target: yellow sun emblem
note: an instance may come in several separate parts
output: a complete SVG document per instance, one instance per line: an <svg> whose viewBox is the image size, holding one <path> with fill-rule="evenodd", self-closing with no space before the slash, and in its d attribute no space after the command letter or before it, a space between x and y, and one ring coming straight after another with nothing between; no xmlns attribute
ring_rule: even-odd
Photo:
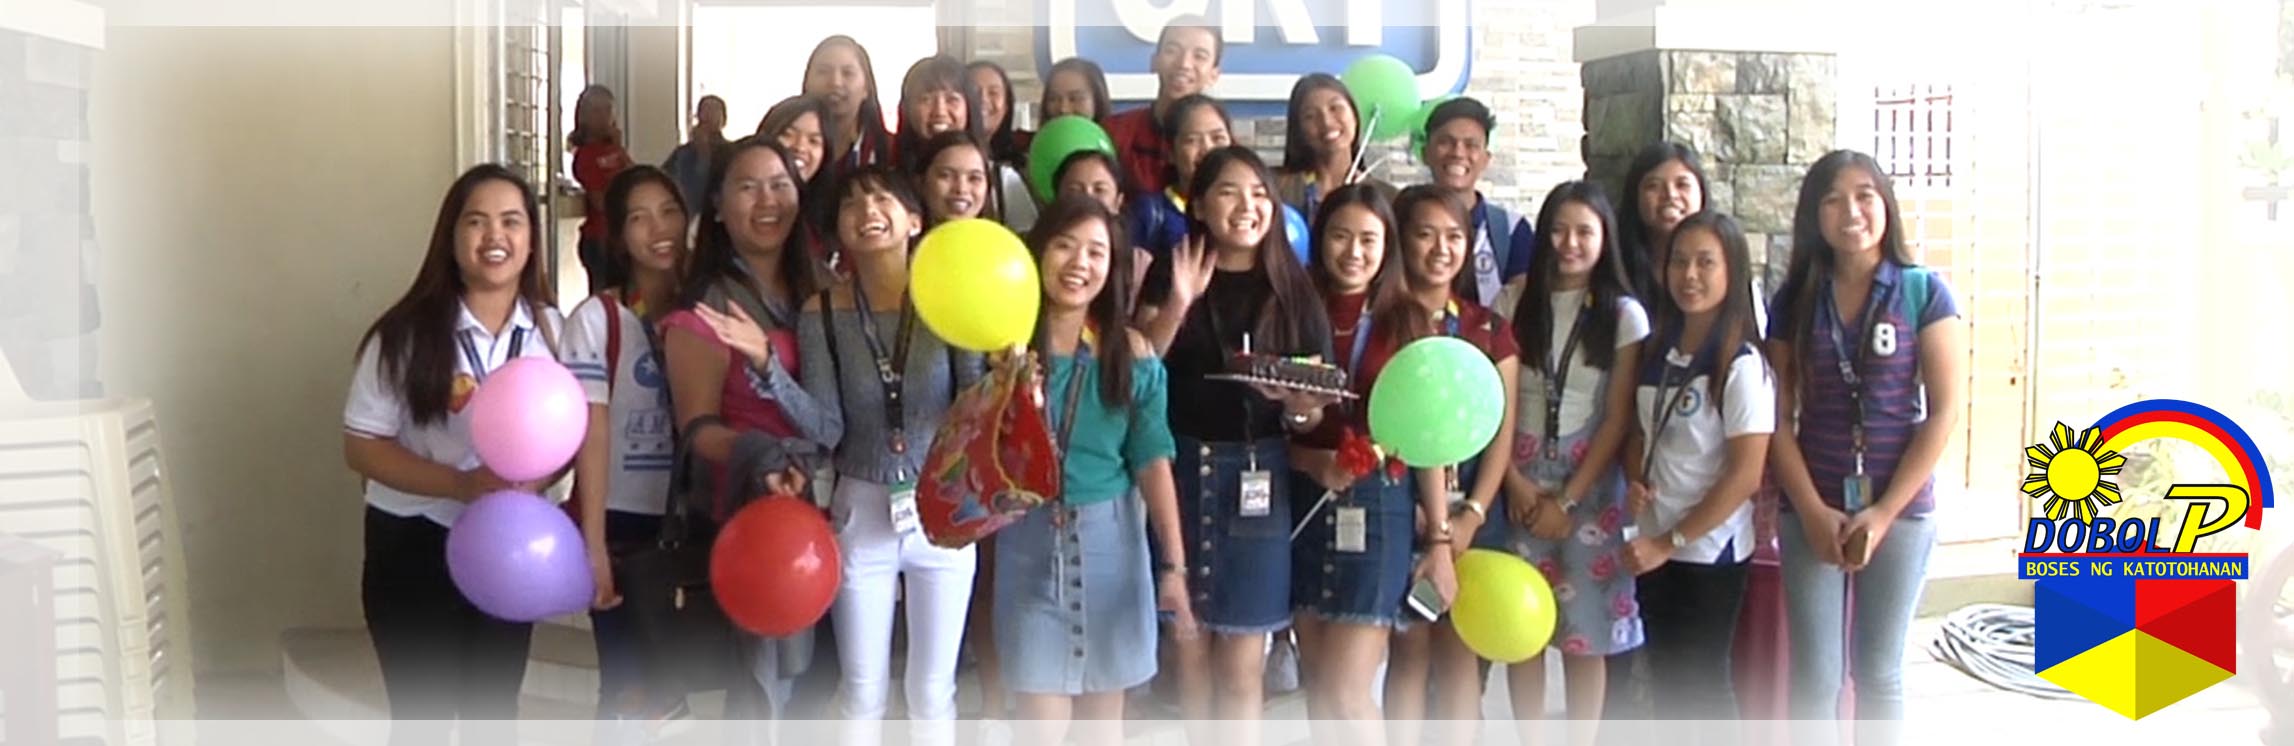
<svg viewBox="0 0 2294 746"><path fill-rule="evenodd" d="M2023 482L2022 491L2035 499L2046 498L2042 512L2052 521L2074 516L2083 521L2093 521L2101 507L2119 503L2120 491L2110 478L2119 474L2125 462L2124 456L2112 451L2099 451L2102 439L2099 427L2078 433L2059 421L2055 426L2051 438L2053 448L2044 442L2026 448L2027 463L2034 470Z"/></svg>

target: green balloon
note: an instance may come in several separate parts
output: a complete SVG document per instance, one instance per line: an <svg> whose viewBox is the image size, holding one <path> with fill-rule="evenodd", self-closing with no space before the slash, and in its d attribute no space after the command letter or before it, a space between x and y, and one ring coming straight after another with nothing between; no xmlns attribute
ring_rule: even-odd
<svg viewBox="0 0 2294 746"><path fill-rule="evenodd" d="M1353 97L1363 122L1372 124L1369 136L1374 139L1387 139L1405 134L1412 123L1413 115L1420 109L1416 75L1409 65L1390 55L1378 54L1361 58L1351 63L1340 77Z"/></svg>
<svg viewBox="0 0 2294 746"><path fill-rule="evenodd" d="M1028 153L1028 166L1032 189L1039 200L1048 204L1056 196L1055 172L1071 155L1088 150L1101 152L1112 158L1116 156L1116 150L1111 138L1101 126L1087 118L1076 115L1065 115L1048 121L1034 137Z"/></svg>
<svg viewBox="0 0 2294 746"><path fill-rule="evenodd" d="M1471 344L1455 337L1438 336L1419 339L1400 350L1379 374L1371 392L1369 415L1372 440L1412 467L1433 468L1459 464L1481 453L1491 443L1501 424L1506 404L1501 379L1487 356Z"/></svg>

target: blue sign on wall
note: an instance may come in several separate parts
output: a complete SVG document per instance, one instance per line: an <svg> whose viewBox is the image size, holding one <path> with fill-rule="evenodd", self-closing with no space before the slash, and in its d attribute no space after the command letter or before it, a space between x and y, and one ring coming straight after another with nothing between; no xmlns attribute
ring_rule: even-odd
<svg viewBox="0 0 2294 746"><path fill-rule="evenodd" d="M1158 85L1149 65L1160 31L1172 18L1198 13L1222 28L1226 47L1219 81L1211 93L1222 100L1244 104L1237 111L1276 112L1299 76L1314 72L1341 73L1352 60L1383 52L1405 61L1418 73L1419 93L1424 99L1464 91L1473 54L1468 0L1044 0L1037 59L1039 75L1057 60L1077 55L1098 62L1108 74L1112 96L1120 102L1152 101ZM1246 102L1276 102L1253 106Z"/></svg>

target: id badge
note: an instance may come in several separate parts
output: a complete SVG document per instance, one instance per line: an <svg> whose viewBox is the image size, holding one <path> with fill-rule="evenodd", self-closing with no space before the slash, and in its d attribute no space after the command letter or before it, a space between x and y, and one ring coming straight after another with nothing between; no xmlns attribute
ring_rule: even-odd
<svg viewBox="0 0 2294 746"><path fill-rule="evenodd" d="M903 482L892 486L890 497L890 516L896 533L904 535L920 529L920 519L917 504L917 494L915 486L912 482Z"/></svg>
<svg viewBox="0 0 2294 746"><path fill-rule="evenodd" d="M1343 553L1361 553L1367 551L1367 509L1359 506L1339 507L1335 514L1336 531L1334 543L1335 551Z"/></svg>
<svg viewBox="0 0 2294 746"><path fill-rule="evenodd" d="M1844 478L1842 494L1844 507L1847 513L1852 514L1858 511L1868 503L1871 489L1871 479L1868 474L1857 473Z"/></svg>
<svg viewBox="0 0 2294 746"><path fill-rule="evenodd" d="M832 506L835 486L834 481L837 475L832 465L823 465L812 472L810 482L810 496L816 506L824 509Z"/></svg>
<svg viewBox="0 0 2294 746"><path fill-rule="evenodd" d="M1261 470L1251 470L1242 473L1240 483L1240 505L1239 515L1243 517L1264 517L1271 513L1272 481L1272 473Z"/></svg>

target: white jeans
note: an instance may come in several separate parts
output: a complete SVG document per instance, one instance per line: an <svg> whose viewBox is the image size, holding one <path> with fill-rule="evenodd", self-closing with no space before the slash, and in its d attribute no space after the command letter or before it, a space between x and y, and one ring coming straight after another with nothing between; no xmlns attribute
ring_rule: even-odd
<svg viewBox="0 0 2294 746"><path fill-rule="evenodd" d="M831 506L838 532L843 578L832 610L843 679L842 716L849 721L880 721L888 710L890 658L896 600L905 599L907 616L906 702L910 721L940 721L941 728L919 729L919 743L942 741L929 735L944 728L950 736L956 713L956 674L976 567L975 547L953 550L934 547L920 531L895 534L890 515L890 491L886 485L839 476ZM874 746L873 728L860 727L853 739ZM906 580L904 596L896 594L902 577Z"/></svg>

